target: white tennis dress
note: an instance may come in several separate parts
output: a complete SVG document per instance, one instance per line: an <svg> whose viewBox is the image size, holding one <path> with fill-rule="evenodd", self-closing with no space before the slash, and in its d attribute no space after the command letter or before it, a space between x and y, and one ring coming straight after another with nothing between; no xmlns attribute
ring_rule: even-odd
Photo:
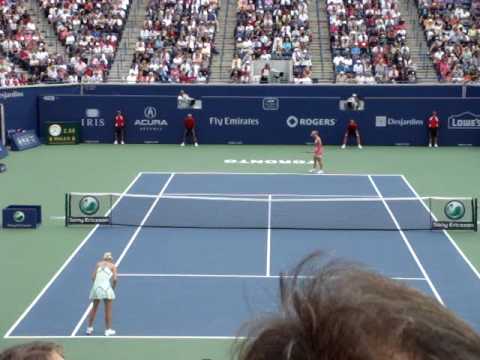
<svg viewBox="0 0 480 360"><path fill-rule="evenodd" d="M94 283L90 292L90 297L89 295L90 300L104 300L106 299L111 300L115 299L115 293L111 285L111 279L113 274L110 268L105 266L101 266L97 268L95 279Z"/></svg>

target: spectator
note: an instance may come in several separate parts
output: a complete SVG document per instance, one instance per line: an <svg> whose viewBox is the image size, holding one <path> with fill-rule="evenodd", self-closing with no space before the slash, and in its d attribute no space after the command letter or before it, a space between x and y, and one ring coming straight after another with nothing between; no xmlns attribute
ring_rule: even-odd
<svg viewBox="0 0 480 360"><path fill-rule="evenodd" d="M32 342L29 343L13 346L4 350L0 354L0 360L64 360L64 351L62 346L51 342Z"/></svg>
<svg viewBox="0 0 480 360"><path fill-rule="evenodd" d="M361 266L339 261L331 261L320 267L313 264L319 255L314 253L301 262L291 274L280 277L279 303L281 308L279 313L257 321L250 328L245 341L239 343L239 360L320 359L352 360L361 359L434 359L443 360L480 358L480 336L472 328L435 300L396 281L365 269Z"/></svg>
<svg viewBox="0 0 480 360"><path fill-rule="evenodd" d="M181 144L182 147L185 146L187 137L191 137L194 145L196 147L198 147L198 143L195 130L196 124L195 120L192 114L188 114L184 120L184 133L183 140Z"/></svg>
<svg viewBox="0 0 480 360"><path fill-rule="evenodd" d="M265 84L267 84L269 81L271 71L270 69L270 65L267 63L266 63L261 70L260 75L260 83Z"/></svg>

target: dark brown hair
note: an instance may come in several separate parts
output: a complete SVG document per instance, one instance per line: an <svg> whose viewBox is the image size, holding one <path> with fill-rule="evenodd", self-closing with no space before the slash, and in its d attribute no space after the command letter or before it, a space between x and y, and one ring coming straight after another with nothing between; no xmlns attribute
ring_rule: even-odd
<svg viewBox="0 0 480 360"><path fill-rule="evenodd" d="M465 323L435 300L399 282L370 271L359 265L341 261L325 261L319 252L306 257L289 275L282 275L280 279L280 291L281 309L279 313L253 322L246 326L247 338L236 345L239 360L404 360L422 359L469 360L480 359L480 336Z"/></svg>
<svg viewBox="0 0 480 360"><path fill-rule="evenodd" d="M59 345L52 342L30 342L32 343L23 344L11 347L5 350L0 353L0 360L51 360L51 355L55 352L59 354L59 355L63 357L63 348Z"/></svg>

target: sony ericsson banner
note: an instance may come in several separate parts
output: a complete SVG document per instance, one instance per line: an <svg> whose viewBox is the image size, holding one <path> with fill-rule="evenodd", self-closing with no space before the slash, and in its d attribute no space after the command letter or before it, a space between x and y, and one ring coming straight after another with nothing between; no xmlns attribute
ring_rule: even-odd
<svg viewBox="0 0 480 360"><path fill-rule="evenodd" d="M180 143L183 133L183 118L187 115L187 110L177 110L177 97L133 96L56 96L54 97L41 97L39 101L40 123L51 122L79 122L81 126L82 141L88 143L109 143L114 141L114 116L119 109L126 118L125 138L127 143ZM195 114L195 109L189 111ZM48 136L43 132L41 136Z"/></svg>
<svg viewBox="0 0 480 360"><path fill-rule="evenodd" d="M3 209L2 214L3 224L3 228L35 228L42 223L41 206L37 205L11 205Z"/></svg>

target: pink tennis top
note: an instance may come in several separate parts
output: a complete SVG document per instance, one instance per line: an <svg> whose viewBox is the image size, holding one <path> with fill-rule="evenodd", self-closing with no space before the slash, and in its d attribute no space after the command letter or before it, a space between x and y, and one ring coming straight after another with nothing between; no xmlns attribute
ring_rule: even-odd
<svg viewBox="0 0 480 360"><path fill-rule="evenodd" d="M323 146L320 137L316 137L315 139L314 146L314 155L318 156L322 156L323 154Z"/></svg>

